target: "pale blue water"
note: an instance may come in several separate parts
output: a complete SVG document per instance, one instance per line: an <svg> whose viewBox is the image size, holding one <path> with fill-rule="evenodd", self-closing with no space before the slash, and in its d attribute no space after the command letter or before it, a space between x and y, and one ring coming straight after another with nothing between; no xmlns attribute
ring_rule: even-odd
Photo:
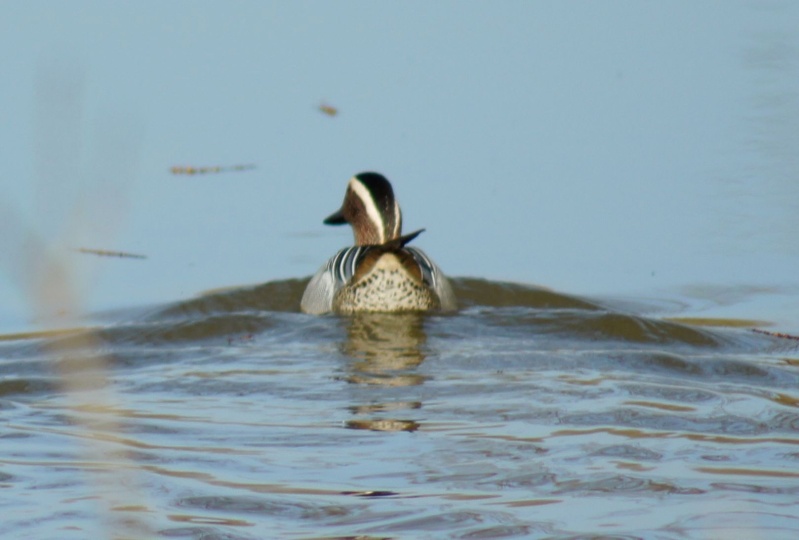
<svg viewBox="0 0 799 540"><path fill-rule="evenodd" d="M207 289L311 275L328 254L351 241L348 230L322 227L320 220L338 206L348 178L359 171L377 169L394 182L408 229L428 228L420 242L450 274L538 284L573 293L685 298L685 287L778 288L778 295L754 295L751 310L701 304L711 314L775 320L785 330L798 328L797 159L799 108L799 6L787 0L758 2L616 2L612 3L508 2L492 7L476 2L389 5L240 2L235 5L180 1L148 6L82 2L59 5L12 3L4 7L0 30L6 84L0 85L0 99L9 106L0 130L2 208L10 207L80 271L82 298L91 310L185 298ZM256 170L216 175L174 176L170 166L255 164ZM0 278L3 309L25 320L27 297L14 292L20 284ZM102 259L70 251L82 247L144 254L147 261ZM339 108L334 118L317 110L323 102Z"/></svg>

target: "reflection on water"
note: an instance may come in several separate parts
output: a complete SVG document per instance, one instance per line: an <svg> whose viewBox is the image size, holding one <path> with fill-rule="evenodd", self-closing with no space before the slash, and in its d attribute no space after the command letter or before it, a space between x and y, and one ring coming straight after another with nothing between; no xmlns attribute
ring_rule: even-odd
<svg viewBox="0 0 799 540"><path fill-rule="evenodd" d="M619 310L609 304L530 287L472 279L454 279L453 284L464 308L458 313L313 317L295 311L306 281L292 280L214 294L114 320L91 330L5 336L0 342L0 408L4 421L0 481L7 494L8 517L0 526L0 535L45 538L96 538L106 518L94 503L98 487L86 481L88 471L102 471L102 464L85 453L86 437L102 440L109 455L124 454L131 466L126 478L142 497L113 506L114 523L131 523L160 537L216 538L469 537L589 536L727 538L732 526L745 537L792 538L799 532L799 520L791 509L798 495L795 470L799 454L799 352L794 342L739 329L708 330ZM76 406L65 400L51 365L72 361L52 351L75 350L83 343L83 355L107 358L118 403L104 407ZM113 433L102 426L119 424Z"/></svg>
<svg viewBox="0 0 799 540"><path fill-rule="evenodd" d="M340 348L344 356L350 358L346 380L353 384L395 387L416 386L424 383L425 377L415 370L425 359L424 349L426 338L423 326L424 315L416 313L390 314L364 313L355 315L346 320L347 338ZM422 408L422 403L418 401L371 401L354 404L349 408L357 417L346 422L347 427L354 429L367 429L379 431L416 431L419 427L419 422L386 416L400 414L405 410ZM382 413L380 417L374 418L375 413Z"/></svg>
<svg viewBox="0 0 799 540"><path fill-rule="evenodd" d="M424 361L425 356L423 350L426 338L423 326L424 316L416 313L398 314L363 313L358 314L347 320L347 339L341 348L343 354L355 360L352 367L353 377L348 381L361 384L376 384L396 386L420 385L423 381L417 377L408 378L404 375L413 373L413 369Z"/></svg>

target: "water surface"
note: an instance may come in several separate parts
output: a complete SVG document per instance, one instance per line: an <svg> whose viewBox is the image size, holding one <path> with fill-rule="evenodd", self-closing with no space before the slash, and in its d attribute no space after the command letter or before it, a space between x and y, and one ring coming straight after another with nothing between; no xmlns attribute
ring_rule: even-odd
<svg viewBox="0 0 799 540"><path fill-rule="evenodd" d="M10 104L0 125L0 487L0 536L36 538L585 538L797 538L797 340L754 333L752 327L799 334L797 143L799 117L799 3L790 0L579 3L545 2L328 3L126 3L6 3L0 22L1 70L0 101ZM305 278L352 238L348 230L325 228L320 221L339 205L348 177L362 170L379 170L394 182L407 229L427 228L419 243L449 275L482 277L454 281L463 308L456 314L423 316L309 317L296 310ZM173 175L173 166L256 166L217 174ZM140 254L146 259L95 256L88 250ZM322 102L337 108L335 117L319 111Z"/></svg>
<svg viewBox="0 0 799 540"><path fill-rule="evenodd" d="M290 280L219 292L183 302L98 317L91 327L43 334L5 335L0 342L3 454L0 463L6 518L0 526L2 536L41 538L134 537L193 538L588 538L795 538L799 531L795 505L798 496L799 364L796 342L737 329L690 326L659 317L660 306L601 301L511 284L463 278L454 282L463 309L451 315L308 316L295 311L306 280ZM77 396L64 391L77 386L84 390Z"/></svg>

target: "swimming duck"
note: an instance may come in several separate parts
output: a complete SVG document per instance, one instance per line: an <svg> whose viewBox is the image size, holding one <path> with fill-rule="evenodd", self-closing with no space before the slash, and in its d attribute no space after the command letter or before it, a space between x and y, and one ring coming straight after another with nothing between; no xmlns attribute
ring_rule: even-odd
<svg viewBox="0 0 799 540"><path fill-rule="evenodd" d="M437 265L421 249L406 246L425 229L405 235L401 235L402 215L391 185L385 177L375 172L363 172L350 179L341 208L322 222L329 225L351 224L356 245L340 250L327 261L311 279L301 299L301 311L312 314L336 313L456 310L457 303L449 282Z"/></svg>

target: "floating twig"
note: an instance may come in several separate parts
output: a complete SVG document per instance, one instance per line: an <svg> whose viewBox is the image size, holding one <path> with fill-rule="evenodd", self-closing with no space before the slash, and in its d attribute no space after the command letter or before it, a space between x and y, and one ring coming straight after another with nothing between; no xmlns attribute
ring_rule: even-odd
<svg viewBox="0 0 799 540"><path fill-rule="evenodd" d="M97 249L81 248L74 250L86 254L91 254L99 256L123 258L144 259L148 258L145 255L129 253L125 252L104 250Z"/></svg>
<svg viewBox="0 0 799 540"><path fill-rule="evenodd" d="M229 172L236 172L252 170L257 167L253 164L243 164L245 165L225 166L193 167L194 166L174 166L170 168L170 173L177 175L184 175L207 174Z"/></svg>
<svg viewBox="0 0 799 540"><path fill-rule="evenodd" d="M338 114L338 110L336 107L323 103L319 105L318 109L323 113L329 116L333 117L337 115Z"/></svg>
<svg viewBox="0 0 799 540"><path fill-rule="evenodd" d="M755 328L750 328L753 332L765 335L778 338L794 340L799 341L799 336L786 333L776 332L769 331Z"/></svg>

